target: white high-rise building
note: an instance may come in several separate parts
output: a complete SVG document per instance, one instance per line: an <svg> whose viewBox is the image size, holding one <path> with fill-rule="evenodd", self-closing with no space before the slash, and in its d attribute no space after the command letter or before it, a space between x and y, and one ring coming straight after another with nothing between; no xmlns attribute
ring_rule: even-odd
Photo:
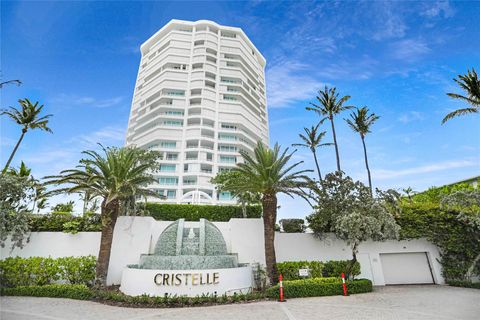
<svg viewBox="0 0 480 320"><path fill-rule="evenodd" d="M240 28L222 26L210 21L201 20L196 22L172 20L149 39L141 47L142 57L135 87L127 133L126 144L159 151L162 155L159 164L160 172L156 173L157 183L151 186L170 203L184 203L225 204L234 202L230 194L216 191L210 180L220 171L229 169L242 160L239 151L244 150L252 152L258 140L268 144L268 118L265 91L265 59Z"/></svg>

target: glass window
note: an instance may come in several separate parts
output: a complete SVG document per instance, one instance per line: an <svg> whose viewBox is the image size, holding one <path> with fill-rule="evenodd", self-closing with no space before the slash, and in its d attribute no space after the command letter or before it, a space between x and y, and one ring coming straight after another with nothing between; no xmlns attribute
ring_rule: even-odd
<svg viewBox="0 0 480 320"><path fill-rule="evenodd" d="M219 134L219 140L228 140L233 141L237 140L236 136L227 134Z"/></svg>
<svg viewBox="0 0 480 320"><path fill-rule="evenodd" d="M221 200L225 201L232 200L233 197L232 196L230 192L220 192L218 195L218 199Z"/></svg>
<svg viewBox="0 0 480 320"><path fill-rule="evenodd" d="M229 163L236 163L236 157L234 156L222 156L221 154L220 158L220 162Z"/></svg>
<svg viewBox="0 0 480 320"><path fill-rule="evenodd" d="M162 141L160 145L162 146L160 147L167 148L176 148L176 142L174 141Z"/></svg>
<svg viewBox="0 0 480 320"><path fill-rule="evenodd" d="M177 185L178 183L178 178L174 177L160 177L159 180L159 184L164 185Z"/></svg>
<svg viewBox="0 0 480 320"><path fill-rule="evenodd" d="M176 169L176 165L172 164L161 164L160 167L160 171L163 172L174 172Z"/></svg>
<svg viewBox="0 0 480 320"><path fill-rule="evenodd" d="M182 121L170 120L165 120L163 123L164 125L169 126L182 126L183 124L183 122Z"/></svg>
<svg viewBox="0 0 480 320"><path fill-rule="evenodd" d="M175 198L176 196L176 191L174 190L168 190L167 193L167 198L170 199Z"/></svg>

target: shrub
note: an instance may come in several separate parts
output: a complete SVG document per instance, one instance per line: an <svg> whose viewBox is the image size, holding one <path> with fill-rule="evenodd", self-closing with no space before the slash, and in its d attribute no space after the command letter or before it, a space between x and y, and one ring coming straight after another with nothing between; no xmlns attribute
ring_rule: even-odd
<svg viewBox="0 0 480 320"><path fill-rule="evenodd" d="M469 288L480 289L480 282L463 281L455 280L451 280L447 281L447 284L451 286L462 287Z"/></svg>
<svg viewBox="0 0 480 320"><path fill-rule="evenodd" d="M304 233L306 229L306 226L303 219L283 219L279 221L282 226L283 230L283 232L288 233Z"/></svg>
<svg viewBox="0 0 480 320"><path fill-rule="evenodd" d="M146 206L147 212L154 218L158 220L173 221L183 218L188 221L197 221L202 218L212 221L228 221L232 218L242 218L243 216L241 206L227 206L205 205L177 204L151 203L147 203ZM260 218L262 210L261 206L257 205L255 206L247 206L247 218Z"/></svg>
<svg viewBox="0 0 480 320"><path fill-rule="evenodd" d="M66 281L72 284L77 284L88 285L92 284L95 278L95 272L96 258L92 256L84 257L68 257L55 259L51 258L37 257L24 258L18 257L10 257L0 261L0 281L2 286L8 287L31 286L41 286L51 284L58 281Z"/></svg>
<svg viewBox="0 0 480 320"><path fill-rule="evenodd" d="M322 272L324 267L324 263L317 261L290 261L286 262L277 263L278 274L282 274L284 280L290 280L303 279L298 275L299 269L310 268L310 277L317 278L322 277Z"/></svg>
<svg viewBox="0 0 480 320"><path fill-rule="evenodd" d="M339 260L337 261L333 260L324 263L323 274L324 277L341 277L341 273L346 273L348 267L351 262L350 260ZM351 274L352 276L356 276L360 275L361 271L361 267L359 262L357 261L356 261L352 269Z"/></svg>
<svg viewBox="0 0 480 320"><path fill-rule="evenodd" d="M38 232L47 231L54 232L58 231L62 232L75 233L83 231L101 231L102 225L100 215L91 213L82 217L73 216L73 215L69 213L63 214L54 213L50 214L39 214L31 215L29 221L29 225L32 232Z"/></svg>
<svg viewBox="0 0 480 320"><path fill-rule="evenodd" d="M90 290L87 286L83 285L55 284L49 284L51 285L37 286L22 286L11 288L1 288L1 294L8 296L23 296L46 297L50 297L67 298L81 300L88 300L93 298L94 292Z"/></svg>
<svg viewBox="0 0 480 320"><path fill-rule="evenodd" d="M311 279L284 281L283 284L284 296L287 298L308 297L319 296L342 295L343 293L342 281L338 278L313 278ZM359 279L361 280L346 281L348 292L350 294L372 292L372 281L365 279ZM275 298L279 296L279 285L277 285L267 289L266 294L269 298Z"/></svg>

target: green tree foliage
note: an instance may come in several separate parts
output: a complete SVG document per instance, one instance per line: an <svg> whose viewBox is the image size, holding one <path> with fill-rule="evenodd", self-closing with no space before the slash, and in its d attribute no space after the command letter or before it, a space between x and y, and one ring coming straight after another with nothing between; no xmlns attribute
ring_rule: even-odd
<svg viewBox="0 0 480 320"><path fill-rule="evenodd" d="M373 191L371 177L370 169L369 167L365 139L366 135L371 132L371 127L380 117L373 113L369 113L369 110L366 106L361 108L355 108L355 111L350 114L350 119L346 119L346 121L352 130L360 135L363 147L365 164L368 176L369 187L372 195L373 195Z"/></svg>
<svg viewBox="0 0 480 320"><path fill-rule="evenodd" d="M40 130L48 132L52 132L48 126L49 118L53 115L49 114L41 117L41 113L44 106L43 105L39 106L39 102L38 101L33 104L27 99L21 99L17 102L19 102L21 109L19 110L12 107L5 109L0 112L0 115L6 115L22 127L22 132L20 137L11 154L8 159L6 164L2 172L2 174L6 173L15 154L27 131L30 130L40 129Z"/></svg>
<svg viewBox="0 0 480 320"><path fill-rule="evenodd" d="M202 218L212 221L228 221L233 218L240 218L244 217L249 218L260 218L262 215L262 207L259 205L250 205L246 206L246 216L244 216L243 209L241 206L231 205L224 205L220 206L216 205L205 205L183 204L152 203L148 202L146 205L147 214L158 220L170 221L174 221L183 217L187 221L197 221Z"/></svg>
<svg viewBox="0 0 480 320"><path fill-rule="evenodd" d="M321 123L328 119L330 121L331 125L336 155L337 165L337 170L341 171L339 151L336 134L335 128L334 121L335 116L348 109L352 109L352 106L345 106L344 103L351 98L348 96L339 97L339 93L337 93L335 87L331 88L325 86L324 90L319 90L316 98L319 103L310 103L311 107L307 107L306 109L315 112L321 116L322 118L320 122Z"/></svg>
<svg viewBox="0 0 480 320"><path fill-rule="evenodd" d="M130 147L117 148L111 147L103 149L103 154L93 151L84 151L85 158L82 159L76 169L65 170L56 176L46 177L46 184L63 186L56 189L51 193L83 193L88 192L92 198L102 198L101 206L102 230L97 266L97 284L105 286L110 256L114 227L122 205L133 197L140 196L158 196L155 192L146 187L155 181L152 173L158 170L157 160L160 155L156 152L143 150L138 148Z"/></svg>
<svg viewBox="0 0 480 320"><path fill-rule="evenodd" d="M304 219L298 219L292 218L294 219L281 219L279 222L282 227L284 233L304 233L306 229L306 227Z"/></svg>
<svg viewBox="0 0 480 320"><path fill-rule="evenodd" d="M31 184L28 178L9 175L0 175L0 246L4 248L7 239L10 239L12 245L11 249L18 247L22 248L28 239L27 235L29 231L28 219L30 212L28 208L28 205L33 197Z"/></svg>
<svg viewBox="0 0 480 320"><path fill-rule="evenodd" d="M59 203L55 205L52 209L53 212L72 213L74 208L74 201L69 201L65 203Z"/></svg>
<svg viewBox="0 0 480 320"><path fill-rule="evenodd" d="M235 197L242 208L243 217L247 219L247 205L253 205L260 204L260 193L245 191L241 192L237 192L235 186L240 179L246 179L240 173L235 171L230 170L228 171L219 172L211 181L214 185L215 184L220 192L225 191L230 192Z"/></svg>
<svg viewBox="0 0 480 320"><path fill-rule="evenodd" d="M389 209L389 204L380 196L374 199L370 193L370 189L358 181L354 182L351 178L337 171L326 176L321 187L315 189L316 204L317 204L315 212L306 218L310 226L316 235L321 237L325 232L332 232L339 238L344 240L351 246L352 252L352 260L351 267L357 261L356 256L360 243L367 240L382 241L389 239L397 239L399 232L399 227ZM350 267L348 274L352 276Z"/></svg>
<svg viewBox="0 0 480 320"><path fill-rule="evenodd" d="M244 151L240 152L245 162L239 164L232 170L242 177L234 184L228 186L232 189L226 190L238 194L248 192L261 194L261 200L263 211L266 266L267 274L271 283L275 284L278 280L277 277L275 249L274 247L275 227L277 215L277 193L283 193L290 196L297 195L306 196L302 188L307 188L310 183L310 179L304 174L312 170L305 170L297 171L293 170L302 162L291 164L290 161L293 153L288 154L288 148L281 152L280 147L277 143L272 150L259 142L255 148L253 156Z"/></svg>
<svg viewBox="0 0 480 320"><path fill-rule="evenodd" d="M319 177L319 181L322 181L322 177L320 168L316 152L319 147L324 147L333 145L333 143L321 143L327 131L319 131L320 122L317 125L310 128L304 128L305 134L298 134L303 143L293 144L293 146L299 146L307 148L312 152L317 170L318 175Z"/></svg>
<svg viewBox="0 0 480 320"><path fill-rule="evenodd" d="M466 75L458 75L458 79L453 79L465 93L465 95L454 93L447 93L447 95L455 99L458 99L462 101L467 103L469 107L458 109L449 113L443 118L442 123L443 124L449 120L456 117L468 114L478 114L480 111L480 81L474 68L472 68L472 71L468 70Z"/></svg>

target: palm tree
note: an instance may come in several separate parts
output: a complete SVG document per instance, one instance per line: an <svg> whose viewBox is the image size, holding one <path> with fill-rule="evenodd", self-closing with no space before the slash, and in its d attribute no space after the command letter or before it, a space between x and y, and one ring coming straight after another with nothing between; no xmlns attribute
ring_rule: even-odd
<svg viewBox="0 0 480 320"><path fill-rule="evenodd" d="M320 169L316 153L316 148L321 147L333 145L333 143L321 143L326 133L326 131L319 132L320 122L317 125L310 128L304 128L305 134L299 134L299 136L303 141L305 143L293 144L293 146L299 146L309 148L313 154L320 182L322 182L322 178Z"/></svg>
<svg viewBox="0 0 480 320"><path fill-rule="evenodd" d="M292 165L288 163L294 153L287 154L288 148L281 152L278 143L271 150L259 141L252 156L244 150L240 151L245 163L239 163L232 171L237 172L244 178L239 179L237 183L230 186L232 191L238 193L248 192L261 194L261 201L263 210L265 254L267 274L272 285L278 282L277 274L275 250L274 246L275 226L277 215L277 193L283 193L290 196L297 195L305 196L301 188L307 188L310 184L310 180L304 173L313 171L311 170L292 171L293 169L303 162L298 162Z"/></svg>
<svg viewBox="0 0 480 320"><path fill-rule="evenodd" d="M472 68L472 71L468 70L466 75L458 75L458 79L453 79L460 87L462 89L466 92L466 96L454 93L447 93L447 95L455 99L459 99L466 102L471 106L466 108L458 109L449 113L443 118L442 123L443 124L452 118L471 113L480 113L480 81L474 68Z"/></svg>
<svg viewBox="0 0 480 320"><path fill-rule="evenodd" d="M0 112L0 115L7 115L18 124L22 126L22 131L21 135L8 160L2 172L3 175L7 171L14 156L20 144L23 139L26 132L30 129L39 129L50 133L53 131L47 126L48 120L52 115L50 114L40 117L39 116L44 106L38 106L39 102L38 101L33 104L27 99L19 99L19 103L21 107L21 110L18 110L12 107L5 109Z"/></svg>
<svg viewBox="0 0 480 320"><path fill-rule="evenodd" d="M10 175L19 177L30 178L31 172L31 168L28 168L22 160L19 168L18 169L14 168L11 168L6 172Z"/></svg>
<svg viewBox="0 0 480 320"><path fill-rule="evenodd" d="M51 191L50 194L56 194L64 192L71 193L87 193L93 198L102 198L101 209L102 229L100 247L96 270L96 283L101 286L105 286L109 263L114 227L121 207L125 202L133 197L142 196L156 196L155 192L146 188L147 185L155 181L151 173L156 171L158 166L157 161L158 153L131 147L116 148L112 147L108 148L102 148L104 156L95 151L83 151L87 158L81 159L76 169L64 170L59 175L46 177L46 184L61 185L67 184L67 186Z"/></svg>
<svg viewBox="0 0 480 320"><path fill-rule="evenodd" d="M323 117L319 123L323 123L326 119L330 120L336 155L337 165L337 171L341 171L338 143L337 143L335 127L334 122L334 117L343 111L352 108L352 106L346 106L342 105L351 97L347 95L339 98L339 93L336 93L336 87L330 88L325 86L324 90L319 90L318 93L319 94L316 98L320 104L310 103L311 107L306 107L307 110L314 111Z"/></svg>
<svg viewBox="0 0 480 320"><path fill-rule="evenodd" d="M353 131L357 132L360 136L362 141L364 152L364 158L368 176L368 180L371 194L373 195L373 191L372 186L370 169L369 168L365 139L366 134L371 132L370 129L374 122L380 118L374 113L369 113L369 109L365 106L361 108L356 108L356 110L350 114L350 119L345 119L345 120Z"/></svg>

